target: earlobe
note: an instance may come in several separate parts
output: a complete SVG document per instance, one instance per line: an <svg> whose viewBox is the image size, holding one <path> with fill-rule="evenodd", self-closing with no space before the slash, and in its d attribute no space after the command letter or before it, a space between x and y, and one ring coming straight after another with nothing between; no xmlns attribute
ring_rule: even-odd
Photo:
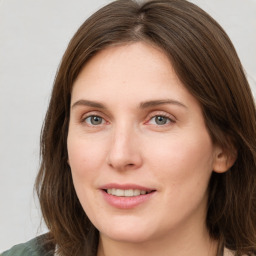
<svg viewBox="0 0 256 256"><path fill-rule="evenodd" d="M237 158L237 151L233 149L234 150L226 151L224 150L219 148L216 153L213 166L213 171L217 173L223 173L229 170L234 164Z"/></svg>

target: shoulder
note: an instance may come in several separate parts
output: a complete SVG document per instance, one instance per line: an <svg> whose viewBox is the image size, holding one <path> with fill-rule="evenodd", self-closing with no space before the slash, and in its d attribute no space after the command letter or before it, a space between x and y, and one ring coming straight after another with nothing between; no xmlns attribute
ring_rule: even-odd
<svg viewBox="0 0 256 256"><path fill-rule="evenodd" d="M225 248L224 247L223 255L221 256L237 256L238 255L235 251ZM247 254L243 254L242 256L247 256L248 255L252 256L256 256L256 254L254 253L251 254L251 253ZM240 253L239 255L241 255Z"/></svg>
<svg viewBox="0 0 256 256"><path fill-rule="evenodd" d="M35 238L25 243L19 244L14 246L10 249L0 254L0 256L50 256L50 254L46 253L43 248L43 247L40 242L43 239L44 235Z"/></svg>
<svg viewBox="0 0 256 256"><path fill-rule="evenodd" d="M230 250L226 248L224 248L223 256L234 256L235 254L235 252Z"/></svg>

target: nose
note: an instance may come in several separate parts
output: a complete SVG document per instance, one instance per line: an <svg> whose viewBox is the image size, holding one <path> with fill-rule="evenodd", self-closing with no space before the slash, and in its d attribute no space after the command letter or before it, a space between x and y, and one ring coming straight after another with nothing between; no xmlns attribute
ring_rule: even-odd
<svg viewBox="0 0 256 256"><path fill-rule="evenodd" d="M138 144L138 135L135 131L130 128L124 127L120 127L119 129L117 128L113 131L112 138L109 150L107 157L107 164L112 168L119 171L130 170L134 170L139 168L142 164L142 157L139 145Z"/></svg>

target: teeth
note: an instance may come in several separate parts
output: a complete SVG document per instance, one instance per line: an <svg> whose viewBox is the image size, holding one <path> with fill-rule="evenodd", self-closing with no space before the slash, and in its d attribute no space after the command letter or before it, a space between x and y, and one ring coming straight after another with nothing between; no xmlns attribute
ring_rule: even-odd
<svg viewBox="0 0 256 256"><path fill-rule="evenodd" d="M125 190L112 188L113 189L107 189L107 192L108 194L120 197L131 197L135 196L144 195L147 193L145 190L132 189Z"/></svg>

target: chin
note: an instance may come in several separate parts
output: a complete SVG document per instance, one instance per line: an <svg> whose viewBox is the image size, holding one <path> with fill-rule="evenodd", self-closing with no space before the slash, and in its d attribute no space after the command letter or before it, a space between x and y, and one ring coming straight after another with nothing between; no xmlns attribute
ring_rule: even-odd
<svg viewBox="0 0 256 256"><path fill-rule="evenodd" d="M113 232L109 234L105 234L108 238L114 241L125 243L142 243L147 241L150 240L150 236L146 235L144 231L143 233L137 232L133 232L131 229L130 231L126 230L126 232Z"/></svg>
<svg viewBox="0 0 256 256"><path fill-rule="evenodd" d="M112 240L120 242L133 243L141 243L151 239L154 233L150 232L149 227L145 227L142 225L127 225L115 224L107 228L100 230L99 229L100 234L107 237Z"/></svg>

